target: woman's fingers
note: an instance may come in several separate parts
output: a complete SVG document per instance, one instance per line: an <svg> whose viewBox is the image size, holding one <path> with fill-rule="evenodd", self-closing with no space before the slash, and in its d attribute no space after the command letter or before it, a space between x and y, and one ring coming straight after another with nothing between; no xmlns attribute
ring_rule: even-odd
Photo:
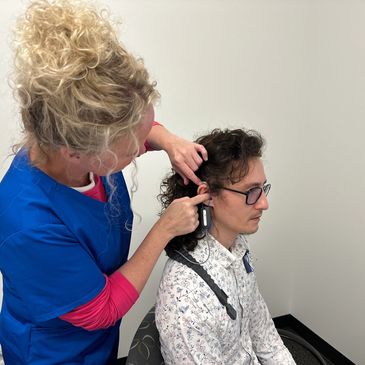
<svg viewBox="0 0 365 365"><path fill-rule="evenodd" d="M197 205L209 199L209 194L201 194L191 198L186 197L174 200L166 210L160 219L164 219L164 227L169 233L172 237L187 234L193 231L198 227L199 223L199 216L197 210Z"/></svg>

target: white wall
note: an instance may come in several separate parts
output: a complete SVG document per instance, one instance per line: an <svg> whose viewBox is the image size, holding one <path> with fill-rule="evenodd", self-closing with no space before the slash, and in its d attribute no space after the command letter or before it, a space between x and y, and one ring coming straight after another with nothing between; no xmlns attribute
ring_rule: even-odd
<svg viewBox="0 0 365 365"><path fill-rule="evenodd" d="M298 163L304 168L297 169L298 193L300 197L300 211L297 224L296 255L294 259L296 266L294 282L292 314L357 364L365 364L364 340L365 336L365 297L364 284L365 270L363 262L365 241L364 236L365 216L363 212L365 197L363 189L365 177L363 144L365 111L365 76L364 72L365 58L365 3L361 1L337 1L313 1L310 8L311 26L308 30L310 41L310 80L308 92L308 118L306 124L298 125L302 138L299 143Z"/></svg>
<svg viewBox="0 0 365 365"><path fill-rule="evenodd" d="M291 268L291 263L284 260L287 244L280 230L267 227L279 227L275 220L281 221L277 198L283 194L284 185L280 186L280 177L288 165L295 165L294 154L287 154L286 150L295 148L297 136L294 121L303 121L306 76L302 72L302 59L305 54L302 43L305 39L305 8L282 3L277 6L268 1L260 5L250 2L193 1L172 1L136 2L125 2L120 11L125 16L126 22L125 42L138 53L143 55L148 66L157 80L162 96L162 102L157 111L158 118L174 131L188 138L208 129L218 126L245 126L257 128L267 136L269 141L267 166L269 178L273 181L275 188L272 197L272 211L268 215L255 250L260 259L256 266L263 269L261 279L270 274L270 283L263 284L263 290L268 298L273 315L290 313L290 300L291 276L286 274ZM139 174L140 188L136 200L136 209L142 212L148 197L151 207L159 208L155 198L158 193L159 184L169 161L153 154L139 159L140 170ZM122 342L122 354L126 351L130 342L126 336L133 336L135 319L142 316L152 304L163 262L162 259L140 301L132 312L125 318L122 330L126 345ZM153 168L152 159L161 162L161 174ZM132 241L137 244L143 235L139 235ZM146 212L143 217L147 220L152 216ZM291 137L287 142L287 132ZM282 254L275 255L276 250Z"/></svg>
<svg viewBox="0 0 365 365"><path fill-rule="evenodd" d="M267 176L273 186L270 196L271 207L261 225L261 231L251 239L252 247L258 259L255 266L262 292L274 316L291 313L356 363L365 363L365 355L362 350L364 295L360 281L365 272L359 261L364 253L362 232L364 195L361 190L365 175L360 152L360 139L365 130L360 118L364 116L364 65L365 28L364 21L365 3L361 1L345 1L235 0L144 0L104 0L114 15L124 19L120 38L136 54L142 56L153 77L157 80L162 99L156 111L157 119L178 134L190 139L214 127L246 126L261 131L268 141L265 157ZM155 220L159 207L156 197L161 179L170 168L165 154L154 152L140 158L138 162L139 189L134 199L134 209L144 217L140 224L136 221L132 241L132 253ZM9 49L4 40L9 36L12 15L21 7L22 2L2 0L0 4L0 42L2 58L0 62L2 126L0 136L1 159L5 155L16 128L15 107L4 79L8 70ZM143 316L152 305L164 261L162 257L138 303L123 320L120 355L125 356L137 326ZM7 163L2 164L0 172L4 173Z"/></svg>

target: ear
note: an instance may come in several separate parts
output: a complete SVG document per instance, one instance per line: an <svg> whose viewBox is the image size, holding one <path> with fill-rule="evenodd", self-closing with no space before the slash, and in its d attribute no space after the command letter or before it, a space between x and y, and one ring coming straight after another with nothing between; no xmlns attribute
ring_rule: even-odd
<svg viewBox="0 0 365 365"><path fill-rule="evenodd" d="M197 189L197 193L198 195L202 194L209 193L209 196L210 194L210 190L208 184L206 182L202 182L198 187ZM210 206L214 206L213 201L211 197L212 196L210 196L209 201L205 201L204 204Z"/></svg>
<svg viewBox="0 0 365 365"><path fill-rule="evenodd" d="M79 159L80 161L80 153L76 151L72 150L71 150L65 146L61 146L63 147L60 147L60 152L63 158L68 161L71 162L77 162Z"/></svg>

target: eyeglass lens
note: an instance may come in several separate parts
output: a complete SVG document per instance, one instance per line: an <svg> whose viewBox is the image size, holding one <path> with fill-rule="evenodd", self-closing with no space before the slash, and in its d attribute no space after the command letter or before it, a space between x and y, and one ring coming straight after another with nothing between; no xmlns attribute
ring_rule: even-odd
<svg viewBox="0 0 365 365"><path fill-rule="evenodd" d="M256 203L260 197L262 192L262 189L258 187L254 188L252 188L249 192L247 196L247 202L245 202L249 205L252 205Z"/></svg>
<svg viewBox="0 0 365 365"><path fill-rule="evenodd" d="M259 199L260 198L263 191L267 195L269 192L271 186L269 183L262 188L258 187L252 188L249 192L247 196L247 201L245 202L249 205L252 205L256 203Z"/></svg>

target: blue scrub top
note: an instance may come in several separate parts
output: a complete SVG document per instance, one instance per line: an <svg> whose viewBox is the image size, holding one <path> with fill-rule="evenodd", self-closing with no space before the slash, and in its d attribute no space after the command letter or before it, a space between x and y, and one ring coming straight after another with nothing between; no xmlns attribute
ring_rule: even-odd
<svg viewBox="0 0 365 365"><path fill-rule="evenodd" d="M104 330L87 331L59 319L58 317L93 299L103 288L105 284L103 273L110 275L128 259L133 216L130 207L129 195L122 173L117 173L112 176L116 190L111 194L108 184L103 181L107 191L108 202L104 203L86 196L64 185L60 184L38 169L30 165L27 150L22 150L15 158L11 166L0 184L0 269L3 276L3 304L0 316L0 342L6 364L48 364L91 364L96 365L111 364L116 360L119 337L119 321L114 326Z"/></svg>

